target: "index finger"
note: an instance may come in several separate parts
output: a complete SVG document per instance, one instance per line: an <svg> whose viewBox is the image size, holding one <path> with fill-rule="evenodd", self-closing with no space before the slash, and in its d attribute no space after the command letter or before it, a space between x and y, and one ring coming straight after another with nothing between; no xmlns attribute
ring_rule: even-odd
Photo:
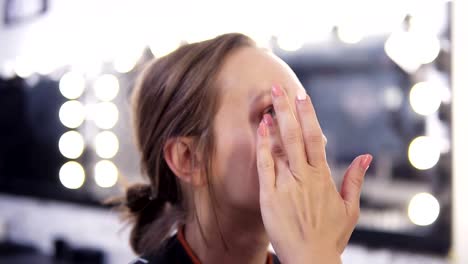
<svg viewBox="0 0 468 264"><path fill-rule="evenodd" d="M259 177L260 195L261 199L266 194L270 192L274 189L275 185L275 177L276 179L275 170L275 166L274 161L272 155L270 151L270 144L268 136L268 130L264 121L262 120L259 125L257 132L257 149L256 154L258 177Z"/></svg>

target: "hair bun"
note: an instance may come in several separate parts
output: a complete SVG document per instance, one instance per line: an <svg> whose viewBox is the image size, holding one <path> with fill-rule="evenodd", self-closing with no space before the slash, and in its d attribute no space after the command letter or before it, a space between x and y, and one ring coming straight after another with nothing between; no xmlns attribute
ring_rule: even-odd
<svg viewBox="0 0 468 264"><path fill-rule="evenodd" d="M151 186L148 184L134 184L127 189L126 196L126 204L130 211L133 213L139 212L143 210L153 199Z"/></svg>

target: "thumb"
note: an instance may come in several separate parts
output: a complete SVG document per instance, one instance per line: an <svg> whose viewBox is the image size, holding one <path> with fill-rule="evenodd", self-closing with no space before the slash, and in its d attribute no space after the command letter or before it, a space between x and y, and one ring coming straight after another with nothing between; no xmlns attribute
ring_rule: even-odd
<svg viewBox="0 0 468 264"><path fill-rule="evenodd" d="M360 195L365 174L373 158L370 154L365 154L357 157L351 164L345 173L343 182L341 188L341 195L349 211L358 210L359 206Z"/></svg>

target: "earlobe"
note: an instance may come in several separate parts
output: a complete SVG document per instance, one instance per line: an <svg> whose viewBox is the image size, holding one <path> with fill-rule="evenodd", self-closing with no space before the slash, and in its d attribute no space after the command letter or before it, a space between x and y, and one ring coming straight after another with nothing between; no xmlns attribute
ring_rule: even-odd
<svg viewBox="0 0 468 264"><path fill-rule="evenodd" d="M198 166L199 162L193 160L196 156L194 151L193 140L187 137L179 137L175 138L170 138L166 143L164 149L164 157L166 162L175 175L183 182L196 186L202 184L200 170Z"/></svg>

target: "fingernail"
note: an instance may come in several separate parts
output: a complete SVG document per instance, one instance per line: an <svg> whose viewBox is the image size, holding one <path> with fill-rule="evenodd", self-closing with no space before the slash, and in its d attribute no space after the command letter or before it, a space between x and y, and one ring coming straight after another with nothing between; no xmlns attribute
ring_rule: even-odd
<svg viewBox="0 0 468 264"><path fill-rule="evenodd" d="M283 92L280 86L275 84L275 85L272 86L272 92L273 96L278 97L283 95Z"/></svg>
<svg viewBox="0 0 468 264"><path fill-rule="evenodd" d="M266 114L263 117L263 119L268 126L271 127L273 126L273 118L270 116L272 115Z"/></svg>
<svg viewBox="0 0 468 264"><path fill-rule="evenodd" d="M372 161L373 157L371 155L367 154L362 157L361 156L360 164L361 168L365 170L366 172L369 167Z"/></svg>
<svg viewBox="0 0 468 264"><path fill-rule="evenodd" d="M259 125L258 132L259 135L262 136L266 136L266 129L265 122L262 118L262 120Z"/></svg>
<svg viewBox="0 0 468 264"><path fill-rule="evenodd" d="M297 94L296 97L299 103L300 102L305 102L305 101L307 97L306 92L304 90L300 89Z"/></svg>

